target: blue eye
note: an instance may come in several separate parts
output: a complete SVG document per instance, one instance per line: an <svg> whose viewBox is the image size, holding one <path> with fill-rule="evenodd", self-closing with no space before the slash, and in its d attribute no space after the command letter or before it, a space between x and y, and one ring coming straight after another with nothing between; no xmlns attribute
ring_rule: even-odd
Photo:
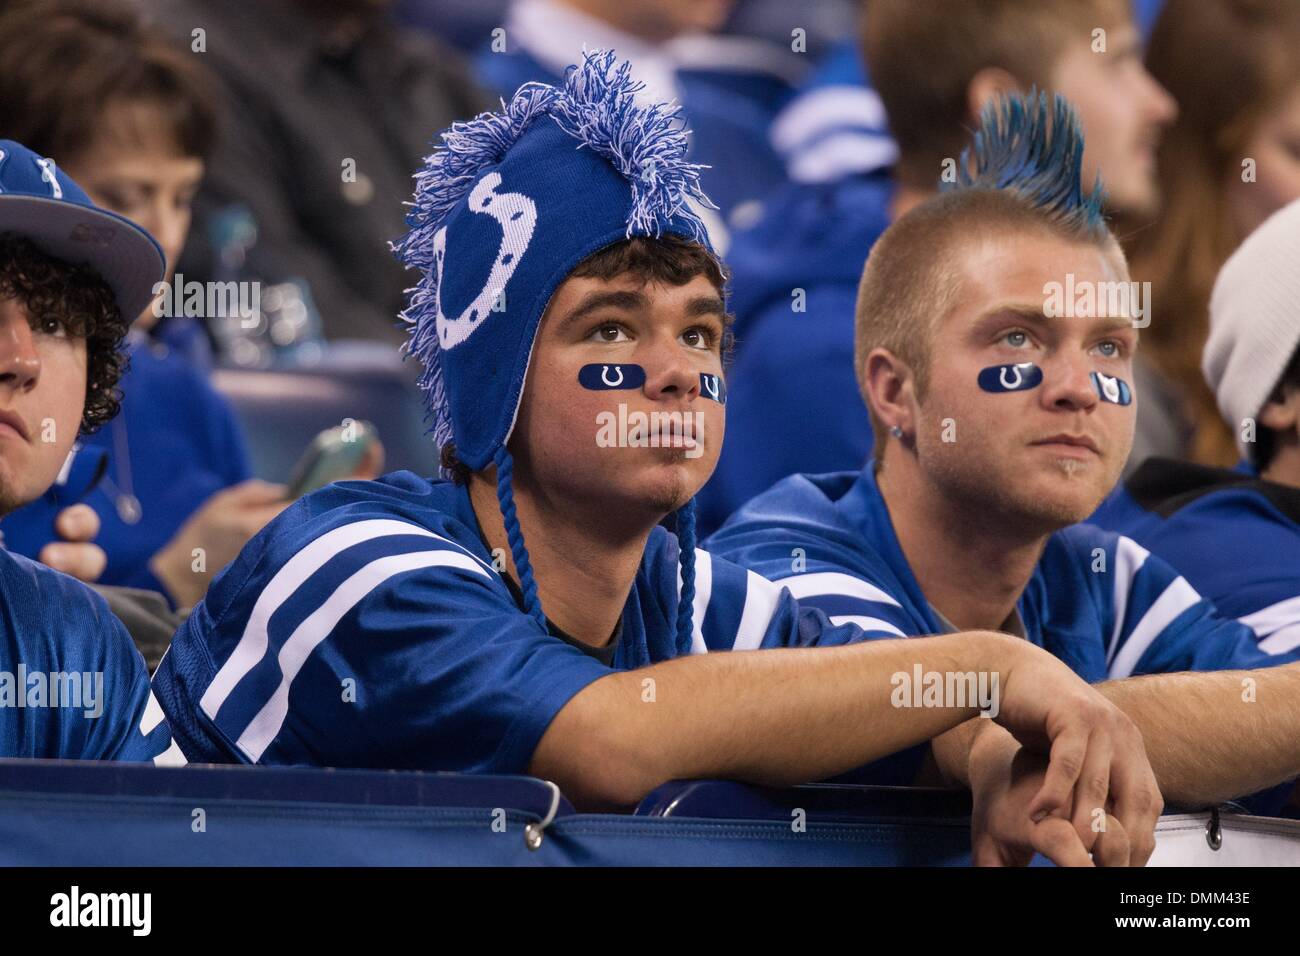
<svg viewBox="0 0 1300 956"><path fill-rule="evenodd" d="M1014 330L1003 336L1003 341L1008 343L1014 348L1020 348L1029 344L1028 334L1022 330Z"/></svg>
<svg viewBox="0 0 1300 956"><path fill-rule="evenodd" d="M1115 358L1120 356L1122 351L1120 344L1112 340L1108 340L1098 344L1100 348L1105 349L1109 348L1110 351L1103 351L1104 356L1110 358Z"/></svg>

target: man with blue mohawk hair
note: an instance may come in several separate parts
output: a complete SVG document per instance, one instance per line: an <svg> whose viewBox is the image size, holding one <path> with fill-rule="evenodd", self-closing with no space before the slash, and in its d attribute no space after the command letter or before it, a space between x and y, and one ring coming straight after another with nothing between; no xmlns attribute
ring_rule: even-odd
<svg viewBox="0 0 1300 956"><path fill-rule="evenodd" d="M703 202L675 115L632 103L635 86L610 54L593 54L558 87L528 84L501 111L449 129L421 172L400 255L421 271L405 312L449 481L429 481L401 471L376 482L338 482L290 506L224 571L178 633L154 683L181 747L191 760L535 774L553 779L582 807L627 807L669 779L717 776L781 785L833 776L927 740L981 712L973 699L908 710L890 700L899 673L991 672L1002 683L988 716L1055 759L1029 810L1060 811L1077 780L1068 768L1098 759L1113 771L1117 792L1157 795L1132 724L1058 661L1026 643L987 633L914 642L866 642L857 617L829 619L758 576L693 548L690 500L715 465L723 429L724 274L687 199ZM1061 862L1089 862L1083 842L1058 818L1054 849ZM680 545L659 523L674 512Z"/></svg>
<svg viewBox="0 0 1300 956"><path fill-rule="evenodd" d="M705 543L711 551L779 582L804 605L875 622L866 629L875 637L909 637L976 629L1005 631L1053 653L1125 711L1140 728L1165 800L1207 806L1250 794L1256 810L1278 811L1291 797L1300 767L1300 667L1296 652L1274 657L1261 650L1251 629L1220 616L1176 571L1132 541L1081 522L1114 487L1133 440L1135 399L1130 383L1140 321L1130 305L1110 311L1110 291L1128 288L1125 257L1101 216L1101 191L1081 184L1082 135L1072 110L1061 97L1016 95L989 107L954 188L915 207L887 229L867 259L856 306L856 371L876 434L875 457L862 472L791 476L755 498ZM978 753L1000 748L1006 763L998 784L975 784L976 862L1015 862L998 845L1034 843L1025 818L985 801L1002 789L1034 791L1041 771L1003 731L983 726L972 744L964 727L933 742L936 756L953 744ZM1087 765L1070 815L1078 827L1109 812L1127 822L1136 809L1100 796L1108 774ZM1127 828L1134 860L1152 852L1146 827ZM807 557L797 569L785 557L795 549Z"/></svg>

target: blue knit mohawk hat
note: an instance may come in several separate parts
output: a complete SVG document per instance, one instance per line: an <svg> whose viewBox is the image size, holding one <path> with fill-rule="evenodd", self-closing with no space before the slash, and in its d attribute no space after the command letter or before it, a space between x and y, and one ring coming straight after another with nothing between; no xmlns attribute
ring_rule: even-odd
<svg viewBox="0 0 1300 956"><path fill-rule="evenodd" d="M985 106L972 146L963 150L955 183L940 184L944 192L983 189L1009 191L1063 224L1101 239L1109 231L1103 215L1105 196L1099 176L1090 192L1084 192L1082 180L1084 137L1076 112L1067 99L1056 93L1049 102L1048 93L1031 90L1028 94L1016 93L999 97Z"/></svg>
<svg viewBox="0 0 1300 956"><path fill-rule="evenodd" d="M689 140L678 109L667 105L637 106L633 97L643 86L631 79L629 63L616 64L614 52L596 51L567 71L561 86L525 83L501 109L452 126L416 175L415 197L406 221L411 230L393 248L400 260L422 273L401 316L410 327L405 352L418 356L424 368L420 381L437 446L454 441L458 460L474 471L496 464L499 502L528 612L544 626L545 622L514 505L511 481L513 462L506 447L516 419L537 330L551 296L578 263L596 251L624 239L676 234L712 249L705 226L688 202L714 208L698 186L701 166L685 162ZM682 569L677 645L689 647L694 581L694 500L677 512Z"/></svg>

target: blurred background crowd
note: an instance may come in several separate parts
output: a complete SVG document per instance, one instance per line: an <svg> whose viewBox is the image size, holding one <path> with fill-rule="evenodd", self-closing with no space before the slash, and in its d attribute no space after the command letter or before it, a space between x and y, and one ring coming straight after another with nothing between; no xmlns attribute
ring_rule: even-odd
<svg viewBox="0 0 1300 956"><path fill-rule="evenodd" d="M438 129L492 107L527 80L555 81L584 49L612 49L631 62L647 101L678 100L692 130L693 160L705 164L711 233L732 270L730 306L736 317L728 429L721 466L701 498L705 533L751 496L790 473L859 469L873 442L852 364L854 295L869 248L886 224L937 188L944 158L958 155L980 103L1004 88L1054 88L1075 103L1087 133L1086 175L1102 177L1135 280L1152 282L1152 316L1140 352L1138 437L1130 467L1155 454L1224 467L1237 462L1236 442L1200 372L1210 296L1219 267L1260 222L1300 194L1300 3L1295 0L1042 0L1027 21L1004 0L208 0L0 0L0 134L53 159L101 205L144 225L164 247L174 307L146 309L132 324L122 413L83 442L54 489L0 523L6 546L88 579L158 592L176 609L194 604L208 582L187 568L194 540L214 548L208 579L283 505L295 464L320 430L351 420L373 422L379 437L353 473L437 469L411 365L400 356L405 275L388 246L402 234L415 171ZM99 515L103 565L83 566L56 518L71 503L86 503ZM190 282L248 284L259 291L254 303L216 310L184 293Z"/></svg>

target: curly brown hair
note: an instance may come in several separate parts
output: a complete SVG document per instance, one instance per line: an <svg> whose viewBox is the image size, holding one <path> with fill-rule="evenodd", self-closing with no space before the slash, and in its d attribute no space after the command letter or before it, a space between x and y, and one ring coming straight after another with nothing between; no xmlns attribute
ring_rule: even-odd
<svg viewBox="0 0 1300 956"><path fill-rule="evenodd" d="M47 318L55 317L60 320L70 336L85 338L87 355L86 395L80 430L81 435L92 433L115 416L120 409L121 394L117 386L128 365L128 357L121 345L129 327L108 284L90 266L70 264L46 254L27 238L11 233L2 233L0 237L0 298L12 298L23 305L33 328Z"/></svg>

